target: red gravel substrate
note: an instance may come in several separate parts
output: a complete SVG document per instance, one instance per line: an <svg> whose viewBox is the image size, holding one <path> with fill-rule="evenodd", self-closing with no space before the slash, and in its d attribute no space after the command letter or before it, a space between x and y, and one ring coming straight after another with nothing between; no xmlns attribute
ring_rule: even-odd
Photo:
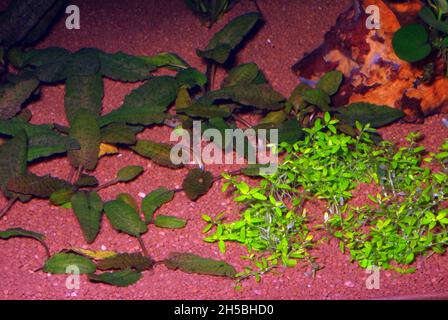
<svg viewBox="0 0 448 320"><path fill-rule="evenodd" d="M93 284L83 277L79 291L66 289L64 276L56 276L33 271L40 267L45 258L44 251L34 240L13 239L0 242L0 299L357 299L421 294L442 296L448 289L448 257L435 255L427 260L421 259L416 263L417 273L405 276L391 271L382 271L380 290L368 290L365 285L366 271L349 262L349 257L340 253L336 241L319 245L314 252L323 268L314 279L305 274L306 268L287 269L282 275L267 274L260 282L246 281L242 291L235 291L232 280L174 272L159 264L152 272L146 272L142 280L130 288L117 288L101 284ZM71 1L81 8L81 30L74 31L66 30L62 20L39 47L60 46L73 50L90 46L111 52L122 50L132 54L152 55L162 51L177 52L194 66L204 70L204 66L195 54L195 49L204 47L211 35L231 18L254 9L252 1L242 0L213 30L206 30L185 7L182 0L100 1ZM312 49L321 42L325 31L333 24L339 13L349 5L350 0L330 1L283 0L269 1L258 0L259 4L265 15L267 23L239 54L239 62L255 61L262 68L275 88L287 96L298 82L290 71L290 67L303 53ZM203 242L201 214L215 214L223 211L233 213L238 212L230 196L220 192L221 183L217 183L209 193L196 202L189 202L181 192L175 196L175 200L163 207L159 213L176 215L190 220L186 229L173 231L158 229L151 226L143 238L151 254L159 261L173 251L187 251L227 261L241 268L245 249L237 245L229 245L227 254L221 254L217 247ZM50 206L47 201L33 200L29 205L16 204L0 223L0 229L23 227L45 234L52 253L73 246L129 252L139 250L138 242L132 237L115 232L104 218L100 235L93 245L86 246L72 211ZM110 200L120 192L127 192L138 198L140 192L147 193L160 186L178 187L186 173L185 169L175 171L159 167L153 163L123 150L119 156L102 158L95 173L101 182L111 179L119 168L128 164L143 165L147 170L139 179L129 184L115 186L101 192L102 200ZM420 130L427 136L424 143L431 151L437 148L448 134L448 130L441 125L441 116L428 118L424 125L397 124L382 130L385 138L400 142L409 131ZM42 98L30 107L34 114L33 123L65 122L63 107L64 86L44 87ZM105 81L104 109L106 113L121 104L125 95L138 85ZM57 159L33 167L33 171L40 174L49 173L62 177L68 176L69 164L65 159ZM169 140L169 128L158 128L145 131L141 137ZM233 167L211 167L215 174ZM314 206L316 217L321 216L323 207ZM0 198L0 207L6 203L5 198Z"/></svg>

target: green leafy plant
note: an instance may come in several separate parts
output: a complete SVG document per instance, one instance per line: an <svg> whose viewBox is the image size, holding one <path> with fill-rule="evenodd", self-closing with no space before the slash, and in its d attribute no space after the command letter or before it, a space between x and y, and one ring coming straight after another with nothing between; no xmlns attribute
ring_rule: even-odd
<svg viewBox="0 0 448 320"><path fill-rule="evenodd" d="M307 201L314 197L327 202L327 210L322 216L322 223L319 227L340 241L341 252L349 251L352 259L364 268L376 267L404 272L413 272L414 268L407 267L420 255L445 252L447 243L447 180L446 159L447 141L441 148L441 152L424 157L425 149L417 144L418 134L408 135L410 146L399 148L387 141L376 143L372 139L376 133L375 129L355 121L357 135L351 136L338 130L339 120L331 118L330 113L325 113L324 118L317 118L312 128L304 128L305 138L292 144L283 143L280 148L287 153L274 175L262 175L262 179L255 188L236 178L224 175L228 180L223 189L232 186L236 195L235 201L244 205L240 218L226 223L221 215L214 219L207 215L202 216L207 223L204 232L214 232L205 238L205 242L217 242L221 251L225 252L226 242L237 242L247 247L256 269L249 267L238 275L242 278L253 277L258 281L261 275L272 270L278 265L295 266L297 262L293 259L308 259L316 270L316 265L308 249L315 245L312 241L314 232L307 223L308 215L304 207ZM361 183L379 185L383 194L369 195L372 203L359 208L349 205L353 193ZM438 162L442 171L433 171L420 165L424 162Z"/></svg>
<svg viewBox="0 0 448 320"><path fill-rule="evenodd" d="M37 49L29 47L43 36L54 21L65 2L47 0L36 4L32 1L13 1L0 16L0 58L3 68L0 90L0 132L7 140L0 148L0 188L9 202L0 212L0 220L17 201L27 202L35 198L49 199L51 204L72 210L87 243L93 243L98 235L105 215L115 230L133 237L139 242L142 253L91 252L71 248L48 257L43 271L58 274L66 273L68 266L76 264L91 281L120 286L130 285L141 279L143 271L151 269L154 264L143 238L149 226L177 229L186 227L188 221L179 217L156 214L159 208L174 199L176 193L183 192L192 202L205 195L219 177L214 177L201 163L198 168L190 168L181 188L171 189L163 187L150 191L140 205L130 194L118 194L113 201L102 202L101 190L122 183L130 183L144 174L142 166L128 166L119 170L111 180L100 183L95 175L100 158L106 154L115 154L119 149L128 149L158 165L176 170L184 165L172 163L170 156L172 145L155 141L138 139L136 135L149 127L161 125L192 130L192 121L199 120L207 128L215 128L221 132L240 123L251 129L279 129L279 141L285 143L283 151L292 157L292 145L300 151L317 147L314 162L324 176L325 171L318 162L342 151L347 153L347 160L360 164L365 160L356 155L369 153L365 143L370 126L360 126L368 123L377 128L401 118L402 113L386 106L361 105L333 106L331 98L338 90L343 80L342 74L336 71L325 74L314 87L300 85L288 100L271 86L256 63L244 63L231 68L219 88L215 88L213 75L218 65L227 69L229 60L262 19L259 12L251 12L235 18L214 35L206 47L196 53L208 63L205 73L191 66L175 53L163 52L150 56L138 56L120 52L110 53L94 48L82 48L74 52L55 47ZM225 241L238 241L257 253L248 256L259 269L246 269L238 278L257 277L283 264L293 267L301 257L314 262L308 250L313 242L303 205L317 186L305 183L305 175L300 181L307 190L305 194L289 184L288 167L285 163L283 175L266 178L259 187L253 187L233 177L241 172L256 176L259 168L251 167L225 175L227 187L236 187L237 201L247 206L240 221L225 224L222 217L206 217L209 242L217 242L221 251L226 251ZM36 125L30 122L32 115L26 108L32 98L37 98L41 87L54 84L65 85L64 108L68 125L56 123ZM171 269L203 274L234 277L238 274L233 267L223 262L199 257L190 253L173 253L161 262ZM142 82L124 100L122 105L109 113L103 114L104 78L122 82ZM30 164L45 161L54 156L67 156L71 167L69 177L39 176L29 171ZM335 189L322 184L321 196L330 199L344 190L345 197L354 183L345 182ZM21 229L8 229L0 234L5 239L15 236L29 236L44 244L42 235ZM330 176L342 172L353 174L342 160L334 161ZM213 17L217 17L231 4L227 1L215 2ZM243 113L258 114L262 120L253 126L242 117ZM338 129L351 132L352 136L335 135ZM169 75L153 75L162 69L170 70ZM347 151L351 147L360 148L353 155ZM323 120L317 119L322 112L326 112ZM267 258L262 255L265 251L271 252ZM362 132L357 139L357 130ZM314 183L331 182L323 180Z"/></svg>
<svg viewBox="0 0 448 320"><path fill-rule="evenodd" d="M193 13L199 17L202 23L208 27L210 27L224 14L231 9L233 5L238 1L236 0L185 0L186 5L193 11Z"/></svg>
<svg viewBox="0 0 448 320"><path fill-rule="evenodd" d="M446 20L448 12L448 2L445 0L427 0L425 5L423 6L418 15L421 20L427 25L427 28L419 24L412 24L401 27L395 34L393 40L393 48L398 57L404 61L413 62L417 62L423 60L429 56L431 52L436 51L438 57L442 58L446 66L448 55L448 24Z"/></svg>

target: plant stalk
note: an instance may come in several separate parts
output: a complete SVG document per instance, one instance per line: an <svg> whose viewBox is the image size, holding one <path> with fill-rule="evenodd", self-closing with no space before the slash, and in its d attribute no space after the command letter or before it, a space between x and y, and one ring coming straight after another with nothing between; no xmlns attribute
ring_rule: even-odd
<svg viewBox="0 0 448 320"><path fill-rule="evenodd" d="M16 197L14 197L10 199L7 204L0 212L0 219L2 219L4 215L8 212L17 200L18 198Z"/></svg>
<svg viewBox="0 0 448 320"><path fill-rule="evenodd" d="M149 257L149 254L147 249L141 236L142 235L138 235L137 238L138 241L144 255L144 256Z"/></svg>
<svg viewBox="0 0 448 320"><path fill-rule="evenodd" d="M114 179L112 180L101 185L100 185L94 189L92 190L95 192L97 192L101 190L116 184L120 181L118 179Z"/></svg>

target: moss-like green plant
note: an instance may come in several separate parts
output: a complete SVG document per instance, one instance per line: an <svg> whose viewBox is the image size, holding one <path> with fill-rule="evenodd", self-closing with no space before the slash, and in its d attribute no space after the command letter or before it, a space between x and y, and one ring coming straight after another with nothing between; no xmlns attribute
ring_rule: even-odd
<svg viewBox="0 0 448 320"><path fill-rule="evenodd" d="M425 149L417 144L418 134L408 135L409 146L400 148L385 140L377 144L371 138L376 131L369 126L356 122L357 136L349 136L337 130L338 121L326 113L323 119L318 117L312 128L304 128L305 139L292 144L283 143L280 148L287 153L276 173L264 176L255 188L236 178L225 176L229 181L224 185L224 191L232 185L237 196L234 200L245 205L239 220L224 223L222 216L215 220L208 216L202 217L208 224L204 231L213 233L204 239L208 242L217 242L221 250L225 252L225 242L231 241L243 244L255 259L256 272L250 268L239 275L243 278L254 275L258 280L260 275L280 265L293 266L297 263L294 259L312 258L306 249L312 246L313 233L307 223L308 216L304 207L307 200L313 197L327 201L327 211L322 214L322 229L339 240L342 253L349 250L352 259L364 268L377 267L411 273L415 268L409 268L417 256L444 252L448 243L448 222L446 204L448 196L446 161L448 157L446 140L439 153L425 156ZM355 190L361 183L378 185L383 193L368 195L372 203L359 208L351 206L350 201ZM440 171L422 167L423 162L438 162Z"/></svg>

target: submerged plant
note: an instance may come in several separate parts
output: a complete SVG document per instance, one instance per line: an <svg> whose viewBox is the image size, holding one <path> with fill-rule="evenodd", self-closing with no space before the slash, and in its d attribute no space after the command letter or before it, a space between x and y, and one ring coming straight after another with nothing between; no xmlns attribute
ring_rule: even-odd
<svg viewBox="0 0 448 320"><path fill-rule="evenodd" d="M297 263L293 259L313 259L308 249L312 247L313 232L307 223L308 215L304 206L307 200L314 197L327 201L327 210L322 216L322 226L331 235L340 240L341 252L349 251L352 259L364 268L377 267L411 273L415 268L407 268L417 256L444 252L448 243L446 202L448 198L446 163L446 141L440 152L424 158L425 149L417 144L418 134L410 134L408 138L410 146L398 149L392 143L385 141L375 143L371 137L376 131L369 126L356 122L357 136L350 136L338 130L339 121L331 118L328 112L323 118L318 118L312 128L304 128L305 138L293 144L282 143L281 148L286 154L276 173L272 175L263 175L257 187L251 187L234 177L226 177L229 181L224 187L224 191L231 185L237 196L234 201L245 205L240 218L232 222L214 221L208 216L203 217L209 224L205 231L213 229L214 233L203 239L208 242L217 242L223 252L227 241L238 242L245 246L255 259L259 272L248 269L240 277L255 276L258 280L260 275L279 265L293 266ZM361 183L378 185L383 193L369 196L373 204L358 208L350 205L353 193ZM423 162L429 162L438 160L443 171L437 172L421 166Z"/></svg>
<svg viewBox="0 0 448 320"><path fill-rule="evenodd" d="M232 6L239 0L185 0L186 5L193 11L193 13L199 17L202 23L208 27L210 27L228 11L232 8Z"/></svg>

